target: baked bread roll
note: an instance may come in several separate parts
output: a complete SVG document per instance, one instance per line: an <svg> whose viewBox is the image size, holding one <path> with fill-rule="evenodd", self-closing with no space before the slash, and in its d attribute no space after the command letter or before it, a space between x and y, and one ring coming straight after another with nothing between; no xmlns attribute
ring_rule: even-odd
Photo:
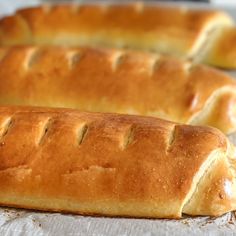
<svg viewBox="0 0 236 236"><path fill-rule="evenodd" d="M169 57L151 54L115 50L80 48L67 48L57 47L53 48L23 47L16 47L12 48L0 48L0 105L22 105L77 108L81 110L135 114L160 117L165 119L183 123L215 126L226 133L236 131L236 83L233 79L217 70L204 66L194 64Z"/></svg>
<svg viewBox="0 0 236 236"><path fill-rule="evenodd" d="M95 46L95 45L147 50L150 51L178 56L184 58L193 58L204 61L205 55L211 45L213 40L217 38L222 28L233 25L233 21L230 16L223 12L214 10L188 9L181 7L174 7L145 5L140 4L124 5L72 5L43 6L21 10L14 15L0 20L0 45L24 45L28 44L45 45ZM226 53L231 53L225 50L220 59L224 60ZM228 65L223 62L222 66ZM210 63L214 63L213 59Z"/></svg>
<svg viewBox="0 0 236 236"><path fill-rule="evenodd" d="M221 132L213 128L182 125L154 118L113 114L80 112L76 110L27 107L0 107L0 159L0 205L50 211L80 213L78 214L162 218L179 218L183 214L217 216L236 209L236 188L234 151L227 139Z"/></svg>

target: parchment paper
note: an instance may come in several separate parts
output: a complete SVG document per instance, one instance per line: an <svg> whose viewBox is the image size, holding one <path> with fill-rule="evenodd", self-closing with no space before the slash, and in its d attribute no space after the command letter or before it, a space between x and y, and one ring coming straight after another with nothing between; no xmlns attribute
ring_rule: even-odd
<svg viewBox="0 0 236 236"><path fill-rule="evenodd" d="M119 218L87 217L72 215L68 215L53 213L46 213L6 208L0 208L0 236L29 236L54 235L59 236L102 235L120 236L129 235L143 236L166 235L212 235L216 236L220 235L236 235L236 213L229 213L223 216L214 219L207 217L201 217L193 218L187 217L180 220L165 220L137 219ZM8 1L0 0L0 16L12 13L18 8L24 6L30 6L39 4L39 0L14 0ZM236 144L236 134L231 135L230 139ZM236 77L236 72L229 72ZM232 8L230 12L234 12Z"/></svg>

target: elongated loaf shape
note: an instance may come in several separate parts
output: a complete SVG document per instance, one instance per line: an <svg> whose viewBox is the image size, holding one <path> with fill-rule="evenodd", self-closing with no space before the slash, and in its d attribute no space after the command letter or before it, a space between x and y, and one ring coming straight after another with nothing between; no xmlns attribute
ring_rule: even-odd
<svg viewBox="0 0 236 236"><path fill-rule="evenodd" d="M0 48L0 105L22 105L77 108L83 110L92 111L137 114L160 117L165 119L183 123L215 126L226 133L236 131L236 82L228 76L211 68L172 58L148 53L143 53L115 50L80 48L65 48L59 47L49 48L27 47L15 47L13 48Z"/></svg>
<svg viewBox="0 0 236 236"><path fill-rule="evenodd" d="M163 218L179 218L183 213L191 215L204 215L217 216L236 209L236 193L235 162L234 149L221 132L213 128L182 125L173 123L155 118L101 113L89 113L66 109L58 109L27 107L0 107L0 205L51 211L118 216Z"/></svg>
<svg viewBox="0 0 236 236"><path fill-rule="evenodd" d="M15 15L5 18L0 21L0 45L22 45L31 44L48 45L93 46L95 45L147 50L167 54L175 55L184 58L192 58L205 61L206 53L212 53L208 50L214 40L219 37L219 32L226 27L233 25L233 20L225 13L216 10L188 9L181 7L172 7L153 5L134 4L130 5L71 5L43 6L20 10ZM222 62L221 66L235 66L224 61L225 55L231 53L228 49L221 57ZM208 62L214 65L214 59ZM215 65L219 65L219 59Z"/></svg>

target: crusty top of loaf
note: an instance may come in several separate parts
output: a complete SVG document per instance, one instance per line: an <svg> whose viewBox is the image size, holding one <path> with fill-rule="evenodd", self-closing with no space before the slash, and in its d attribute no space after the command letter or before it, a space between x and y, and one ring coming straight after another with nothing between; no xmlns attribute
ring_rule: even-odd
<svg viewBox="0 0 236 236"><path fill-rule="evenodd" d="M197 127L177 124L155 118L113 114L80 112L75 110L26 107L0 107L0 187L0 204L4 198L6 203L18 206L35 208L35 204L40 209L49 209L54 204L60 203L56 209L75 212L96 213L119 215L154 217L180 217L182 212L190 214L206 214L217 215L236 208L235 201L236 188L233 175L229 166L228 156L232 158L226 137L218 130L206 127ZM195 201L199 196L200 191L200 205ZM38 202L42 201L44 205L34 203L36 198ZM214 186L214 191L210 189Z"/></svg>
<svg viewBox="0 0 236 236"><path fill-rule="evenodd" d="M209 32L216 28L227 25L232 25L232 19L226 14L217 10L188 9L181 7L154 6L141 4L119 5L65 5L43 6L25 9L18 11L15 15L4 18L0 21L0 43L3 45L13 45L38 44L49 45L54 44L79 46L84 45L94 45L136 48L161 52L184 57L191 56L199 51L204 44Z"/></svg>
<svg viewBox="0 0 236 236"><path fill-rule="evenodd" d="M27 47L0 48L0 105L24 105L77 108L84 110L149 115L185 123L201 124L214 126L225 132L231 132L235 130L235 110L236 82L229 76L219 71L202 65L194 64L189 61L184 61L170 57L147 53L118 50L83 48L49 47L42 48L26 46Z"/></svg>

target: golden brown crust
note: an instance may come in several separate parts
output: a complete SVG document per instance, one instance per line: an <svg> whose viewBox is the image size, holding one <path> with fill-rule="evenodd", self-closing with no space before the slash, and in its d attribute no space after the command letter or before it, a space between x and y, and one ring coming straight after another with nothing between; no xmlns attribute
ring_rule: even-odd
<svg viewBox="0 0 236 236"><path fill-rule="evenodd" d="M120 47L126 47L136 49L150 50L183 57L190 57L197 53L205 43L209 33L216 28L218 29L227 25L232 25L232 19L224 13L219 11L213 11L188 9L180 7L174 7L154 6L138 4L126 5L82 5L81 6L71 5L44 6L20 10L15 15L5 18L0 21L0 41L2 45L21 45L32 44L49 45L53 44L78 46L85 45L94 45Z"/></svg>
<svg viewBox="0 0 236 236"><path fill-rule="evenodd" d="M206 52L205 58L205 62L212 65L224 68L233 69L231 68L236 68L236 28L234 27L228 27L221 31L219 35L215 40L207 53Z"/></svg>
<svg viewBox="0 0 236 236"><path fill-rule="evenodd" d="M228 158L232 158L226 137L216 129L204 127L197 127L177 124L154 118L123 115L79 112L75 110L25 107L0 107L0 204L10 206L87 214L92 214L139 217L170 218L180 218L183 212L193 215L218 215L236 209L236 189L234 173L230 167ZM201 193L202 187L207 193L207 203L203 208L199 208L195 198L199 198L199 202L203 202L205 195ZM214 187L214 191L210 190Z"/></svg>
<svg viewBox="0 0 236 236"><path fill-rule="evenodd" d="M75 48L67 48L57 47L53 48L23 47L0 48L0 105L24 105L58 107L77 108L83 110L137 114L155 116L178 122L193 124L212 125L227 133L235 131L236 127L235 118L235 109L236 83L232 78L218 71L208 67L194 64L169 57L145 53L103 49Z"/></svg>

